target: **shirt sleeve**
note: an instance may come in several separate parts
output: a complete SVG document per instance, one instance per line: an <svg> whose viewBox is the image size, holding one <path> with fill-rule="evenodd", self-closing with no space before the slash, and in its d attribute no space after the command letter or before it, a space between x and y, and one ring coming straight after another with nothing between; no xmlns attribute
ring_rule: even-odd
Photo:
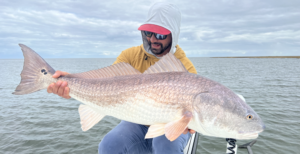
<svg viewBox="0 0 300 154"><path fill-rule="evenodd" d="M181 59L180 59L183 64L190 74L191 73L197 74L197 72L194 66L190 60L186 57Z"/></svg>
<svg viewBox="0 0 300 154"><path fill-rule="evenodd" d="M129 60L127 50L123 50L125 51L122 51L120 55L118 56L116 60L113 64L116 64L121 62L125 62L131 64L130 62L130 58Z"/></svg>

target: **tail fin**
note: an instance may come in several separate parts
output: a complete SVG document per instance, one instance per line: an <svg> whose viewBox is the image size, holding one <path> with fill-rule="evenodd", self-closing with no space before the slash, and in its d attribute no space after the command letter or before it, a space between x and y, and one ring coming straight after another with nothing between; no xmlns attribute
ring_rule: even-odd
<svg viewBox="0 0 300 154"><path fill-rule="evenodd" d="M32 93L39 90L47 88L48 86L51 82L49 79L53 79L52 76L55 72L55 70L42 58L34 51L28 47L22 44L19 44L23 53L24 57L24 64L23 69L21 73L21 81L13 93L13 94L18 95L20 95Z"/></svg>

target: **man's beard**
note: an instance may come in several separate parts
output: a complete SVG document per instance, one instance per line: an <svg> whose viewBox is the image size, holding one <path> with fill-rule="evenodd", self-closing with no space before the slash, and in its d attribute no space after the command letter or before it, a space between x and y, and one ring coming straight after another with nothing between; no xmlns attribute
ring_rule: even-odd
<svg viewBox="0 0 300 154"><path fill-rule="evenodd" d="M164 47L161 43L155 42L153 44L160 45L160 48L158 49L153 49L151 45L152 43L149 41L148 40L149 47L150 45L150 50L151 50L153 54L158 55L162 54L163 52L171 46L172 42L171 40L170 43L166 46Z"/></svg>

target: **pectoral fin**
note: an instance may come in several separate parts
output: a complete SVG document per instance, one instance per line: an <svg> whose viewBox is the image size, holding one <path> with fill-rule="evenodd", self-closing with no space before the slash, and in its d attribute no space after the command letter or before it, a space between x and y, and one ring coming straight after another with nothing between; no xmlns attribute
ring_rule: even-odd
<svg viewBox="0 0 300 154"><path fill-rule="evenodd" d="M81 127L83 131L87 131L88 130L94 126L96 124L104 117L106 116L101 114L100 114L93 110L93 109L86 105L83 105L81 104L78 109L81 121L80 124L81 122Z"/></svg>
<svg viewBox="0 0 300 154"><path fill-rule="evenodd" d="M148 130L147 135L146 133L145 139L152 138L154 138L162 135L165 134L165 125L167 124L154 124L156 125L151 125Z"/></svg>
<svg viewBox="0 0 300 154"><path fill-rule="evenodd" d="M179 119L175 121L167 123L165 127L165 136L166 136L168 140L173 141L179 137L184 131L187 127L193 116L191 112L187 111L186 111L183 116Z"/></svg>

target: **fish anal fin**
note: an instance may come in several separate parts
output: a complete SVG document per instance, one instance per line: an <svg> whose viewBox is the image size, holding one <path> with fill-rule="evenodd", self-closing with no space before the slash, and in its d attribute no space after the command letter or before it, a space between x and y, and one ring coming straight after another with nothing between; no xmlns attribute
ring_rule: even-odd
<svg viewBox="0 0 300 154"><path fill-rule="evenodd" d="M122 62L103 68L99 69L81 73L69 74L63 77L73 78L77 78L92 79L107 78L117 76L132 75L137 74L141 74L139 71L134 68L129 64L124 62Z"/></svg>
<svg viewBox="0 0 300 154"><path fill-rule="evenodd" d="M175 57L172 53L167 53L169 54L164 55L160 60L153 65L148 68L144 73L145 74L159 73L164 72L187 72L186 68L185 67L180 60Z"/></svg>
<svg viewBox="0 0 300 154"><path fill-rule="evenodd" d="M93 110L93 109L86 105L83 105L81 104L78 109L80 117L81 122L79 123L81 123L81 127L83 131L87 131L88 130L94 126L96 124L104 117L106 116L101 114L100 114Z"/></svg>
<svg viewBox="0 0 300 154"><path fill-rule="evenodd" d="M145 139L152 138L154 138L165 134L165 125L167 124L153 124L155 125L151 125L148 130L147 135L146 133Z"/></svg>
<svg viewBox="0 0 300 154"><path fill-rule="evenodd" d="M187 127L193 117L192 113L188 111L186 111L181 118L175 121L170 122L166 124L165 131L165 135L168 140L173 141L177 139L184 131Z"/></svg>

